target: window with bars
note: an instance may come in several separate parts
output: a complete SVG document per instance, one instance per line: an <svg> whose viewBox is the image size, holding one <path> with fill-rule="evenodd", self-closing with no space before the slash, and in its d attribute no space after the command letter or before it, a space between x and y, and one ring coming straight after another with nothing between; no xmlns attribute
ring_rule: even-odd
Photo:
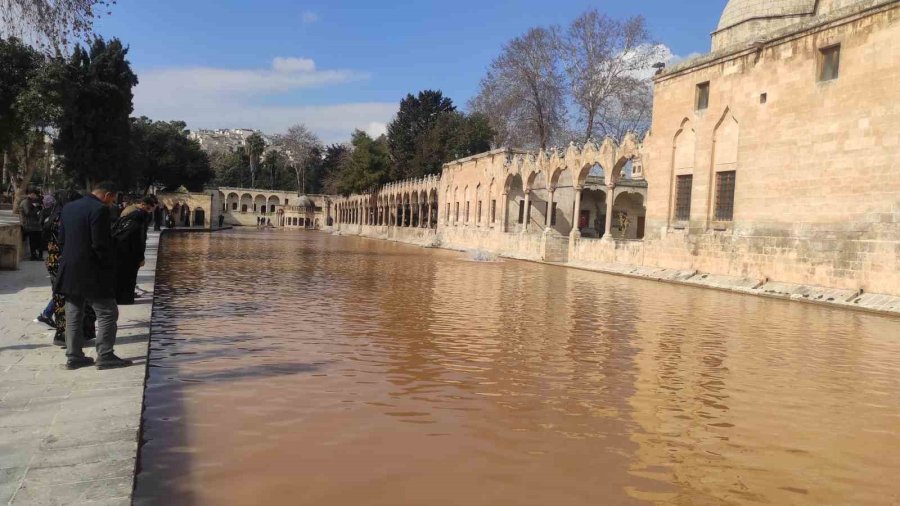
<svg viewBox="0 0 900 506"><path fill-rule="evenodd" d="M482 201L479 200L476 205L476 221L479 225L481 223L482 209Z"/></svg>
<svg viewBox="0 0 900 506"><path fill-rule="evenodd" d="M465 204L465 223L469 223L470 219L470 202L467 201Z"/></svg>
<svg viewBox="0 0 900 506"><path fill-rule="evenodd" d="M840 45L834 45L820 50L820 64L819 81L828 81L837 79L839 74L840 52Z"/></svg>
<svg viewBox="0 0 900 506"><path fill-rule="evenodd" d="M556 225L557 207L557 203L553 202L551 209L550 223L551 227Z"/></svg>
<svg viewBox="0 0 900 506"><path fill-rule="evenodd" d="M524 200L520 200L519 203L518 220L518 224L523 224L524 222L525 204Z"/></svg>
<svg viewBox="0 0 900 506"><path fill-rule="evenodd" d="M454 216L454 223L458 223L459 221L459 202L456 202L455 205Z"/></svg>
<svg viewBox="0 0 900 506"><path fill-rule="evenodd" d="M690 218L692 185L692 175L680 175L676 177L675 221L688 221Z"/></svg>
<svg viewBox="0 0 900 506"><path fill-rule="evenodd" d="M491 201L490 218L491 223L497 222L496 221L496 199L492 199Z"/></svg>
<svg viewBox="0 0 900 506"><path fill-rule="evenodd" d="M696 102L696 110L700 111L707 110L709 102L710 82L705 82L697 85Z"/></svg>
<svg viewBox="0 0 900 506"><path fill-rule="evenodd" d="M726 171L716 173L715 221L733 221L734 198L736 175L736 171Z"/></svg>

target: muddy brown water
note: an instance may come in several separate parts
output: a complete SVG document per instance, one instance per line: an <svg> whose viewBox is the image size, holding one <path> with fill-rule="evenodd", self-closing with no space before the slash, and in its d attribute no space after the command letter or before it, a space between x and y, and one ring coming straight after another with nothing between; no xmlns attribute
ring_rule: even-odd
<svg viewBox="0 0 900 506"><path fill-rule="evenodd" d="M897 319L517 261L477 262L460 253L322 233L255 231L170 235L163 240L157 278L142 449L136 485L136 504L397 505L587 505L616 504L891 504L900 501L900 327Z"/></svg>

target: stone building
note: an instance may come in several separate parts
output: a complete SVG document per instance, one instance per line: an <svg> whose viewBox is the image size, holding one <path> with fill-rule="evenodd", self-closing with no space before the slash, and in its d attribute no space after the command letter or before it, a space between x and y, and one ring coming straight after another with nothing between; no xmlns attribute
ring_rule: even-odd
<svg viewBox="0 0 900 506"><path fill-rule="evenodd" d="M218 215L217 211L221 205L219 194L215 191L191 193L182 188L181 191L165 192L157 193L156 196L166 212L171 214L176 226L183 227L213 229L218 228Z"/></svg>
<svg viewBox="0 0 900 506"><path fill-rule="evenodd" d="M333 220L334 207L332 202L333 198L325 195L301 195L295 192L273 190L224 187L220 187L217 192L221 203L216 212L224 215L226 224L233 226L257 226L261 218L276 227L306 228L319 229L328 226Z"/></svg>
<svg viewBox="0 0 900 506"><path fill-rule="evenodd" d="M900 295L900 84L900 2L893 0L730 0L724 11L718 28L712 35L712 52L667 70L656 78L651 136L645 142L642 152L651 194L648 201L647 238L641 260L642 264Z"/></svg>
<svg viewBox="0 0 900 506"><path fill-rule="evenodd" d="M332 225L333 221L333 209L332 201L334 197L325 195L311 194L307 195L301 195L297 198L296 202L289 205L285 204L283 208L284 215L280 223L285 229L294 229L298 228L312 230L318 230Z"/></svg>
<svg viewBox="0 0 900 506"><path fill-rule="evenodd" d="M392 238L422 243L423 236L392 232L420 222L435 227L430 243L452 248L484 250L511 257L560 262L630 274L768 293L811 294L852 304L881 300L863 294L880 293L900 302L900 60L900 0L730 0L712 37L712 52L684 62L656 76L651 133L643 140L630 135L618 143L612 140L532 153L503 148L446 164L431 189L385 198L381 193L337 199L337 226L343 231L383 237L387 226ZM436 223L426 219L421 204L437 209ZM817 292L809 284L836 290ZM423 180L403 183L422 186Z"/></svg>

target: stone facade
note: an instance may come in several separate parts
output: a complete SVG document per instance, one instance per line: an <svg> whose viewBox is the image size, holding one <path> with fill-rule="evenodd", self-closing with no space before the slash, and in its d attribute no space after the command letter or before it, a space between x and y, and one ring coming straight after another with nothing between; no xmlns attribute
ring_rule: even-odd
<svg viewBox="0 0 900 506"><path fill-rule="evenodd" d="M275 227L302 228L320 229L332 225L334 218L334 197L325 195L301 195L295 192L248 188L220 187L217 191L219 205L216 214L224 214L224 223L231 226L258 226L260 218Z"/></svg>
<svg viewBox="0 0 900 506"><path fill-rule="evenodd" d="M446 164L439 178L401 183L416 190L337 198L338 226L345 232L379 236L367 227L405 227L418 223L435 230L433 244L456 249L482 250L512 257L556 262L618 273L770 295L818 299L849 305L865 303L879 310L900 311L900 103L900 1L842 0L761 2L756 0L731 0L713 40L714 52L683 63L656 76L651 134L641 141L630 134L620 144L611 140L536 153L500 149ZM745 27L754 26L752 39Z"/></svg>
<svg viewBox="0 0 900 506"><path fill-rule="evenodd" d="M641 265L691 269L713 273L900 295L900 85L900 2L856 2L804 22L797 29L760 35L760 45L686 63L656 78L652 131L642 150L650 192L647 213L647 232ZM717 222L714 215L717 173L735 171L733 220ZM676 185L679 174L693 176L689 220L679 222L675 215ZM835 79L822 80L823 49L840 46L839 72ZM700 83L708 83L708 107L698 110L697 95ZM822 9L835 2L819 2Z"/></svg>
<svg viewBox="0 0 900 506"><path fill-rule="evenodd" d="M217 210L221 207L219 194L214 191L204 193L194 193L182 192L160 193L156 195L165 212L171 213L177 227L184 227L214 229L218 229L218 214Z"/></svg>

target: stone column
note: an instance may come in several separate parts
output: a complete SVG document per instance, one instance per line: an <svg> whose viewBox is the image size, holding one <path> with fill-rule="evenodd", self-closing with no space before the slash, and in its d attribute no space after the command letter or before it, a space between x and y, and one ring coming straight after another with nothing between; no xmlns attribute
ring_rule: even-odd
<svg viewBox="0 0 900 506"><path fill-rule="evenodd" d="M555 188L550 188L548 194L548 198L546 214L545 219L545 229L549 230L551 226L552 220L553 208L554 200Z"/></svg>
<svg viewBox="0 0 900 506"><path fill-rule="evenodd" d="M579 221L580 217L580 210L582 194L583 189L579 186L574 187L575 192L574 205L573 222L573 226L570 235L571 238L575 238L580 237Z"/></svg>
<svg viewBox="0 0 900 506"><path fill-rule="evenodd" d="M615 185L607 185L607 203L606 207L607 211L605 222L605 230L604 234L603 239L612 239L611 229L612 225L612 220L614 200L614 191Z"/></svg>
<svg viewBox="0 0 900 506"><path fill-rule="evenodd" d="M507 222L508 214L508 193L506 192L501 193L501 198L500 202L502 203L500 220L501 222L501 232L507 232L508 230Z"/></svg>
<svg viewBox="0 0 900 506"><path fill-rule="evenodd" d="M401 205L400 222L400 227L405 227L406 221L406 204Z"/></svg>
<svg viewBox="0 0 900 506"><path fill-rule="evenodd" d="M431 228L432 226L432 220L433 204L429 202L428 206L427 221L426 228Z"/></svg>
<svg viewBox="0 0 900 506"><path fill-rule="evenodd" d="M522 233L527 233L529 225L530 217L530 190L525 192L525 199L524 203L523 216Z"/></svg>

